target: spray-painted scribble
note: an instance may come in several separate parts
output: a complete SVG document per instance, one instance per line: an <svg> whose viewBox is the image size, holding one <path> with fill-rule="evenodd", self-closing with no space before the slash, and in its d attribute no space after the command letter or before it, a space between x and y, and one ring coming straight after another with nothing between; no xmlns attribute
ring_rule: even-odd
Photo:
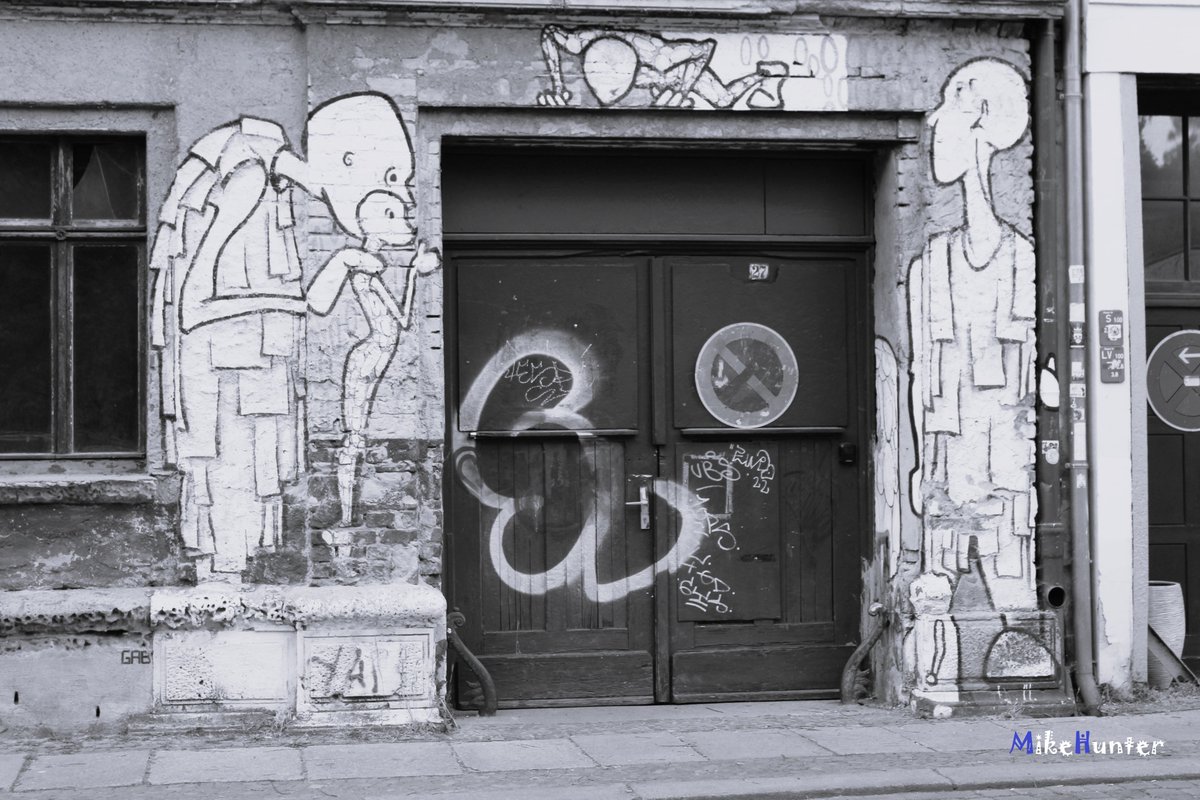
<svg viewBox="0 0 1200 800"><path fill-rule="evenodd" d="M939 107L930 115L932 170L938 184L961 186L964 204L964 225L932 237L909 271L909 308L912 340L911 399L919 456L911 487L912 504L924 523L924 571L945 574L954 581L973 570L970 555L973 548L982 562L988 593L986 609L1035 609L1032 521L1036 512L1032 473L1034 428L1033 405L1035 337L1034 255L1032 243L1012 225L998 217L993 200L990 170L994 155L1022 141L1029 121L1026 81L1011 64L984 58L960 67L946 82Z"/></svg>
<svg viewBox="0 0 1200 800"><path fill-rule="evenodd" d="M774 556L755 547L745 554L738 534L756 539L754 528L763 507L752 498L771 494L776 485L777 467L771 452L765 447L752 449L736 442L730 442L721 447L681 454L682 481L700 525L701 540L696 551L683 562L683 567L676 575L677 589L684 598L683 605L700 613L732 614L735 610L733 600L739 588L748 589L752 595L759 586L738 586L745 576L738 576L739 567L747 561L772 560ZM735 517L735 497L738 493L742 496L743 519Z"/></svg>
<svg viewBox="0 0 1200 800"><path fill-rule="evenodd" d="M761 448L753 452L736 443L730 443L726 452L709 451L703 454L686 457L688 476L692 478L707 478L711 480L726 480L733 482L740 480L745 475L750 478L754 488L764 494L769 494L776 474L776 467L769 452Z"/></svg>
<svg viewBox="0 0 1200 800"><path fill-rule="evenodd" d="M596 603L608 603L650 586L658 573L675 570L681 560L696 551L704 532L703 523L681 485L673 481L653 480L649 491L677 511L680 528L674 546L657 561L634 574L604 583L599 580L596 561L612 531L599 523L598 505L608 505L612 498L596 497L606 492L601 486L586 494L586 509L579 536L569 553L556 564L537 574L517 570L503 550L503 535L518 511L518 499L494 491L482 477L473 447L463 447L455 455L455 468L462 483L483 505L496 511L488 536L488 557L497 577L508 587L522 594L540 595L579 582L585 597ZM512 430L525 430L548 424L563 428L585 430L593 427L584 412L591 401L598 367L589 347L568 333L548 329L536 329L513 338L483 366L460 405L460 427L464 430L478 430L483 410L494 389L517 364L553 359L571 376L570 385L556 405L530 410L514 423Z"/></svg>
<svg viewBox="0 0 1200 800"><path fill-rule="evenodd" d="M901 479L899 462L900 408L899 369L895 354L890 344L882 338L875 339L876 399L876 430L874 452L875 512L875 533L877 540L886 538L888 545L890 575L896 576L901 556L901 513L899 493Z"/></svg>
<svg viewBox="0 0 1200 800"><path fill-rule="evenodd" d="M618 105L687 108L747 108L843 110L846 106L845 37L830 35L720 34L699 38L687 33L651 32L612 28L568 28L551 24L542 29L541 45L552 88L539 94L536 102L548 106L568 106L574 98L563 76L563 55L577 58L587 92L602 106Z"/></svg>
<svg viewBox="0 0 1200 800"><path fill-rule="evenodd" d="M725 600L726 596L735 594L727 582L713 574L710 563L711 555L700 556L693 554L684 559L681 565L679 584L679 591L684 598L684 604L701 612L715 611L722 614L731 613L733 609Z"/></svg>
<svg viewBox="0 0 1200 800"><path fill-rule="evenodd" d="M504 374L503 379L523 388L523 396L526 402L546 408L555 406L569 394L573 381L572 374L554 359L538 358L522 358L512 364Z"/></svg>
<svg viewBox="0 0 1200 800"><path fill-rule="evenodd" d="M738 540L733 530L732 515L732 487L720 484L697 485L690 479L686 485L690 496L695 499L694 507L702 524L701 535L704 541L713 543L719 551L730 552L738 549Z"/></svg>
<svg viewBox="0 0 1200 800"><path fill-rule="evenodd" d="M211 556L213 572L239 572L254 549L279 544L282 525L282 489L301 471L305 433L304 320L307 311L328 315L348 281L368 321L371 333L348 352L344 374L345 441L342 462L361 449L374 392L410 314L414 280L407 269L404 308L399 308L379 277L385 268L384 248L405 248L413 243L412 155L408 134L394 104L384 95L368 93L340 97L313 110L306 125L306 154L295 151L277 124L248 117L221 127L197 141L178 170L163 206L150 264L155 273L152 343L159 353L166 454L184 476L180 527L185 547ZM342 231L360 244L342 249L317 268L305 291L293 207L296 191L323 201ZM437 268L437 254L420 246L411 266L422 272Z"/></svg>

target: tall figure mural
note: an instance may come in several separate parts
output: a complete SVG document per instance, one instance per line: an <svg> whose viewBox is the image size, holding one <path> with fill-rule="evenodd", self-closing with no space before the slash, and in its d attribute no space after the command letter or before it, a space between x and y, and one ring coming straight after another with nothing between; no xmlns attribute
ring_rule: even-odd
<svg viewBox="0 0 1200 800"><path fill-rule="evenodd" d="M408 325L415 284L411 269L405 271L403 300L399 305L379 277L397 250L415 243L412 151L407 131L393 102L383 94L365 93L340 97L316 108L307 121L303 154L291 147L280 125L248 117L218 128L195 143L180 167L162 208L150 265L155 273L152 343L159 353L167 460L182 472L181 531L185 546L212 558L214 572L240 572L256 548L278 545L282 531L283 487L302 471L305 440L305 315L330 313L348 282L368 323L369 334L349 348L343 373L343 442L338 458L344 520L353 491L354 465L365 444L366 425L378 380L394 354L400 330ZM316 267L305 289L293 203L300 194L324 203L338 227L355 242ZM438 267L438 254L418 244L407 265L424 273Z"/></svg>
<svg viewBox="0 0 1200 800"><path fill-rule="evenodd" d="M962 225L931 237L910 268L908 285L912 349L910 398L919 460L910 484L913 508L923 521L923 571L910 590L918 616L921 679L929 686L957 678L998 678L1046 675L1054 671L1048 651L1025 633L1006 630L1002 611L1037 611L1033 539L1036 498L1033 492L1035 355L1035 260L1032 242L997 213L991 173L994 156L1023 140L1030 121L1025 79L1011 64L991 58L968 62L953 73L944 86L939 106L930 114L932 174L938 184L961 188L963 213ZM963 616L980 616L964 631Z"/></svg>

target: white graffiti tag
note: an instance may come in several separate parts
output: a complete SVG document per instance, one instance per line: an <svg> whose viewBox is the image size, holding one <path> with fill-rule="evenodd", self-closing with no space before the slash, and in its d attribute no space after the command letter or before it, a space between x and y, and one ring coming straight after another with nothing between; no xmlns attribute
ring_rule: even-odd
<svg viewBox="0 0 1200 800"><path fill-rule="evenodd" d="M726 594L735 594L727 582L713 574L710 568L711 555L700 556L693 554L684 559L682 567L685 572L678 585L681 593L686 599L684 604L704 612L711 610L724 614L732 612L732 607L723 600Z"/></svg>
<svg viewBox="0 0 1200 800"><path fill-rule="evenodd" d="M676 569L680 560L694 553L707 533L702 513L693 504L683 501L688 491L675 481L654 480L652 492L678 512L680 529L674 546L656 562L627 577L600 583L595 560L612 530L599 524L598 500L593 494L585 503L585 516L578 539L570 551L557 563L542 572L528 573L515 568L504 552L503 535L518 511L518 499L499 493L489 487L480 472L474 446L461 447L454 462L462 483L482 504L497 511L488 535L488 556L495 573L505 585L522 594L538 595L578 582L588 600L601 603L611 602L652 585L655 575ZM517 365L553 358L573 377L558 403L551 407L528 411L513 426L513 430L527 430L546 423L570 429L587 429L594 426L582 412L591 401L593 380L598 368L585 346L568 333L540 328L517 336L485 364L463 401L460 411L460 428L477 431L485 403L497 384L508 376Z"/></svg>

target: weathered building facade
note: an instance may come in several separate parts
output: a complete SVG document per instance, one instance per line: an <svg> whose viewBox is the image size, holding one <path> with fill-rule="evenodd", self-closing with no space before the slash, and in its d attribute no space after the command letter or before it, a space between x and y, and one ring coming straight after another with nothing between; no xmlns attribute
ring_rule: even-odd
<svg viewBox="0 0 1200 800"><path fill-rule="evenodd" d="M509 2L129 2L65 9L13 3L1 28L0 174L10 185L0 217L4 357L0 492L3 720L70 727L146 714L285 713L311 723L436 721L448 698L469 707L479 686L465 669L447 678L446 611L463 614L462 638L495 677L502 703L541 705L829 697L880 602L889 624L872 656L874 693L941 714L986 702L1067 702L1054 351L1037 337L1055 313L1046 295L1058 258L1034 222L1037 121L1057 125L1055 102L1037 104L1035 76L1057 74L1034 50L1061 12L1058 3Z"/></svg>

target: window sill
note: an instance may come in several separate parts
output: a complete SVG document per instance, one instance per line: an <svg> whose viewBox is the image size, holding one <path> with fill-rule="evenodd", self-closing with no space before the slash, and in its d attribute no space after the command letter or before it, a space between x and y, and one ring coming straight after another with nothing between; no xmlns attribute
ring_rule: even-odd
<svg viewBox="0 0 1200 800"><path fill-rule="evenodd" d="M28 474L0 476L0 505L51 504L82 505L133 505L153 502L157 494L157 482L154 477L146 475Z"/></svg>

